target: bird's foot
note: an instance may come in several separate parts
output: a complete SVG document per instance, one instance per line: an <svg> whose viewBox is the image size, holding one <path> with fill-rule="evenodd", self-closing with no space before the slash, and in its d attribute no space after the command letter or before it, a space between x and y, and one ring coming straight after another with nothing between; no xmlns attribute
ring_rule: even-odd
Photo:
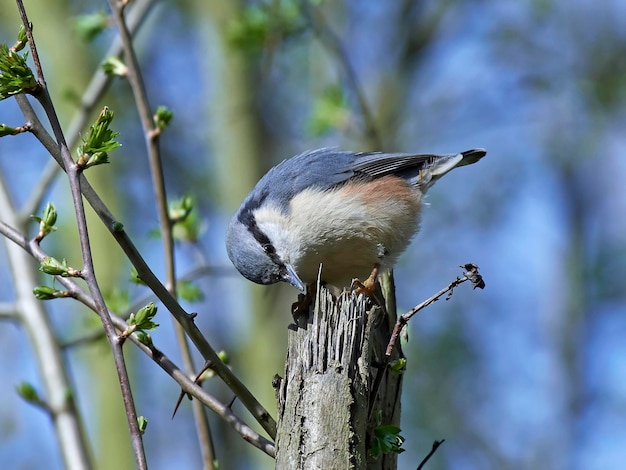
<svg viewBox="0 0 626 470"><path fill-rule="evenodd" d="M362 282L358 279L353 279L350 290L354 292L357 295L363 294L370 298L372 298L374 294L379 271L379 266L375 266L372 271L370 275L366 280Z"/></svg>

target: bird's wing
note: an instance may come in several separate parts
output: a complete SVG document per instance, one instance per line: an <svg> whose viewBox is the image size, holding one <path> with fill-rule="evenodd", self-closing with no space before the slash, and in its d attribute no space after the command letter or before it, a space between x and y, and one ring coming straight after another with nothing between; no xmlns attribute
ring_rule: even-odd
<svg viewBox="0 0 626 470"><path fill-rule="evenodd" d="M480 148L456 154L441 155L427 154L379 153L354 153L333 148L323 148L305 152L282 162L270 170L259 182L249 197L248 206L253 207L258 206L267 197L275 204L286 209L292 198L309 187L324 190L337 186L354 177L367 177L376 178L391 174L405 178L411 183L423 185L424 189L441 176L457 166L474 163L484 156L486 152Z"/></svg>
<svg viewBox="0 0 626 470"><path fill-rule="evenodd" d="M439 177L456 167L474 163L483 157L486 153L483 149L473 149L462 153L437 155L438 154L415 154L393 153L363 153L357 154L353 165L353 171L364 173L374 177L379 177L391 174L400 176L410 179L413 175L417 176L422 170L428 170L433 177Z"/></svg>

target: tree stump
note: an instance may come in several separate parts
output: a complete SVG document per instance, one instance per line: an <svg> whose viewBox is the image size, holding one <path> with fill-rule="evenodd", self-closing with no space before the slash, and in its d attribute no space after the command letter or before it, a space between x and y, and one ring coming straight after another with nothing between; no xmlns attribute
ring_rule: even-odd
<svg viewBox="0 0 626 470"><path fill-rule="evenodd" d="M278 402L277 469L395 469L397 465L397 453L391 452L374 459L369 452L373 444L373 430L378 425L399 424L402 375L385 366L385 352L396 317L393 279L391 275L382 278L383 288L378 288L374 298L382 299L385 290L387 301L383 308L365 297L347 293L336 298L326 287L318 287L316 298L308 310L289 326L287 357L284 378L277 378L276 389ZM398 343L391 360L403 357Z"/></svg>

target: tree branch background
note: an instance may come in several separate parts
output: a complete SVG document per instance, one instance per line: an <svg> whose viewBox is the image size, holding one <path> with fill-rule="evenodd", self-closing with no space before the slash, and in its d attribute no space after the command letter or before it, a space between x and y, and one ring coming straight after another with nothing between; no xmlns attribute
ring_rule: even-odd
<svg viewBox="0 0 626 470"><path fill-rule="evenodd" d="M258 178L269 166L304 149L336 145L353 150L370 150L380 138L385 150L450 152L480 146L490 151L485 161L450 174L431 191L420 234L396 269L399 311L404 312L458 275L458 264L475 261L490 284L483 293L460 289L449 302L438 302L409 323L408 368L404 381L402 433L407 439L399 468L415 468L436 439L447 439L427 468L613 468L626 457L626 392L625 299L620 284L626 273L624 129L626 12L624 5L578 0L505 3L493 1L322 2L322 23L290 18L290 1L268 2L276 9L270 34L256 35L242 28L257 2L157 2L134 40L152 106L167 105L176 115L161 139L169 197L195 196L204 228L196 244L177 244L177 269L179 277L203 264L217 268L195 278L205 300L186 306L199 314L195 321L215 347L229 352L233 368L266 407L273 409L272 375L282 373L292 288L253 286L231 270L223 245L226 220ZM40 376L25 331L9 318L15 292L4 245L0 245L0 328L0 460L19 468L61 468L61 458L48 416L19 398L14 387L24 380L40 389ZM111 154L112 164L91 169L88 177L161 278L165 278L161 241L152 235L158 223L141 128L126 80L117 79L86 122L92 122L103 103L113 109L122 147ZM108 8L104 2L67 2L56 0L29 8L49 88L65 129L79 108L84 89L116 32L111 29L88 45L79 39L72 17ZM98 468L132 468L133 464L117 380L105 340L64 349L65 359ZM185 400L173 422L169 417L180 388L141 353L127 348L138 412L150 419L144 440L150 468L199 467L201 461L190 404ZM50 159L31 135L0 139L0 170L18 207L24 204ZM130 265L92 214L89 223L99 284L107 291L129 290L132 301L146 292L128 284ZM80 257L66 178L58 177L44 199L57 203L59 230L44 241L47 251L80 266ZM271 467L273 462L210 414L218 459L225 468ZM61 344L86 336L99 327L98 318L71 300L58 300L44 304ZM12 44L20 22L13 1L0 1L0 41ZM159 311L154 339L177 364L181 363L165 309ZM14 99L0 102L0 122L16 126L24 123ZM232 395L214 379L206 387L226 403ZM366 112L373 116L377 132L373 138Z"/></svg>

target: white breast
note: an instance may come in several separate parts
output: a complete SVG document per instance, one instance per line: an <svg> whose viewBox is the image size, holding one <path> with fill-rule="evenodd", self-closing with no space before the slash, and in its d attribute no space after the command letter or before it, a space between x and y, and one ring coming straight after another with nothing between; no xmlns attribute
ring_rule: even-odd
<svg viewBox="0 0 626 470"><path fill-rule="evenodd" d="M374 181L349 183L335 190L323 191L308 189L297 195L290 203L290 215L286 215L276 208L266 207L256 210L255 215L258 226L269 237L282 260L291 264L304 282L313 283L317 278L320 263L323 264L322 279L335 286L342 287L348 286L353 278L366 279L376 264L386 268L391 267L407 246L418 227L421 193L401 178L389 176Z"/></svg>

